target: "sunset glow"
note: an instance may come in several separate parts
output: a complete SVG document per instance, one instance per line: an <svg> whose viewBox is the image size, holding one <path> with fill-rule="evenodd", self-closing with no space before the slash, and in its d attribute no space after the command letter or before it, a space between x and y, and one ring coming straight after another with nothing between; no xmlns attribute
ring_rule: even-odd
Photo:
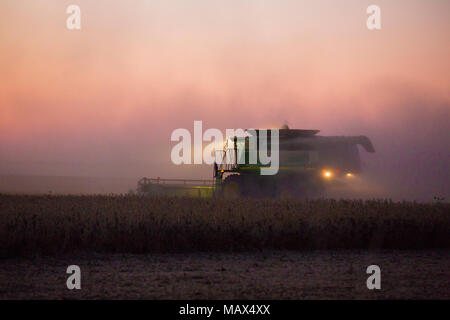
<svg viewBox="0 0 450 320"><path fill-rule="evenodd" d="M65 9L72 1L44 0L7 0L0 3L0 174L22 174L136 176L150 173L167 176L180 174L183 169L170 167L170 133L176 128L192 126L193 120L203 120L208 127L224 128L273 127L287 122L293 128L321 129L321 133L330 135L363 134L371 135L380 152L389 152L403 145L431 146L424 138L408 143L417 130L430 136L441 135L444 142L449 118L450 84L450 2L442 0L431 1L405 0L376 2L382 9L382 30L371 31L366 28L366 8L372 2L355 0L335 1L176 1L114 1L73 1L82 9L82 29L78 31L67 30ZM394 143L388 139L394 135L400 138ZM210 173L207 169L201 173L207 177ZM198 175L194 171L182 174Z"/></svg>

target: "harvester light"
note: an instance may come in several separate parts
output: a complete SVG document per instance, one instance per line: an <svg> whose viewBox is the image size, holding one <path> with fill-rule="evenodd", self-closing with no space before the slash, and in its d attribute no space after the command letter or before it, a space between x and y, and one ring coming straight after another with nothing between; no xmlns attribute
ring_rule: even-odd
<svg viewBox="0 0 450 320"><path fill-rule="evenodd" d="M333 174L331 171L327 170L323 170L323 176L326 178L330 178L334 175Z"/></svg>

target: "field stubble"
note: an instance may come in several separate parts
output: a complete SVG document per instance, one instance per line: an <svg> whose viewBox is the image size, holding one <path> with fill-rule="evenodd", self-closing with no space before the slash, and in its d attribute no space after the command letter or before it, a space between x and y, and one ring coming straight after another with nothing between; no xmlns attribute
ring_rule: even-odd
<svg viewBox="0 0 450 320"><path fill-rule="evenodd" d="M290 251L286 250L230 253L217 252L166 254L126 254L82 253L56 256L4 259L0 265L0 299L450 299L450 255L447 250L435 250L340 250ZM81 290L68 290L66 286L66 267L75 263L81 267ZM368 290L366 286L367 275L366 267L375 263L381 267L381 290Z"/></svg>

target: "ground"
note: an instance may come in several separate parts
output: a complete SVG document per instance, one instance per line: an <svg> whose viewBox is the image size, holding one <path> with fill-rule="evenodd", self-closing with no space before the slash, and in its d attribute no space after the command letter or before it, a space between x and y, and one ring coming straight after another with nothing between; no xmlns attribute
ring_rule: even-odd
<svg viewBox="0 0 450 320"><path fill-rule="evenodd" d="M120 254L74 254L56 257L13 258L0 260L0 299L7 299L171 299L392 299L450 299L450 252L446 250L396 251L319 250L315 251L269 251L246 253L207 253L142 255ZM381 267L381 290L368 290L366 286L366 267L373 264ZM81 290L67 290L67 265L78 264L81 269Z"/></svg>

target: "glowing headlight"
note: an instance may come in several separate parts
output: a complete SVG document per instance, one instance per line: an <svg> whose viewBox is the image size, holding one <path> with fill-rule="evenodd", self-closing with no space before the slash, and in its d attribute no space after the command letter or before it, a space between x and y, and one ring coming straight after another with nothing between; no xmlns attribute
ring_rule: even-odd
<svg viewBox="0 0 450 320"><path fill-rule="evenodd" d="M322 173L325 178L330 178L334 175L333 174L331 171L327 170L323 170Z"/></svg>
<svg viewBox="0 0 450 320"><path fill-rule="evenodd" d="M351 173L347 173L346 176L347 177L351 178L351 177L355 176Z"/></svg>

